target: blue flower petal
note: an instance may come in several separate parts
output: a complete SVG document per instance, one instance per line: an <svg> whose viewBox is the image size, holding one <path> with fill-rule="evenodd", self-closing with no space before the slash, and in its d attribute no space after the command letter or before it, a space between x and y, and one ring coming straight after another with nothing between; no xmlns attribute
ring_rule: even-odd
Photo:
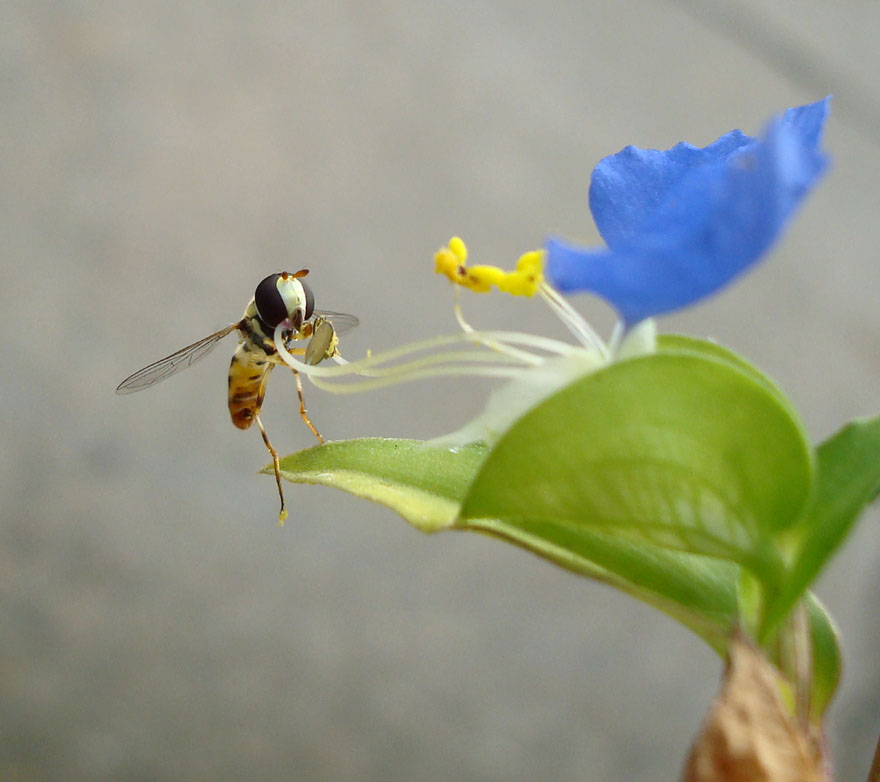
<svg viewBox="0 0 880 782"><path fill-rule="evenodd" d="M733 130L702 150L682 142L666 152L629 147L599 162L593 173L590 194L591 211L608 249L577 247L556 239L547 240L547 278L562 291L590 291L608 300L620 313L627 325L657 314L684 307L718 290L762 257L828 164L818 147L829 106L829 99L793 109L770 121L761 140Z"/></svg>

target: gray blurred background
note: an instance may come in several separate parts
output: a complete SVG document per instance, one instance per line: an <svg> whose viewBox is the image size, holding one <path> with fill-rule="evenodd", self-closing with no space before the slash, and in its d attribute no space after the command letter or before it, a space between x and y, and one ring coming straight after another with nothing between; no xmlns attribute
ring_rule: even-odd
<svg viewBox="0 0 880 782"><path fill-rule="evenodd" d="M0 241L3 247L0 495L0 779L673 780L719 680L721 661L680 626L644 606L498 542L472 535L422 536L389 511L324 488L287 486L291 520L279 529L274 481L255 473L269 460L257 431L236 431L226 410L226 373L234 337L198 366L141 395L116 398L113 388L130 372L238 318L258 281L269 272L308 266L319 307L356 313L362 325L342 342L349 357L454 329L449 286L431 271L432 252L456 232L467 239L474 261L507 264L551 233L597 241L585 198L593 164L628 143L663 148L683 139L703 145L736 126L754 134L776 110L837 94L826 140L835 165L770 261L719 297L660 326L715 337L766 369L791 394L817 441L851 418L880 410L877 300L880 197L880 2L809 0L405 3L6 0L0 8ZM842 628L847 672L829 722L840 780L864 779L880 724L880 546L877 511L871 511L816 587ZM483 406L489 384L458 379L339 398L305 387L312 418L329 439L369 435L429 437L453 430ZM472 296L464 300L471 322L562 336L563 328L537 301ZM263 420L282 454L313 444L297 413L293 379L278 372L270 386ZM581 296L575 303L606 336L613 320L604 306Z"/></svg>

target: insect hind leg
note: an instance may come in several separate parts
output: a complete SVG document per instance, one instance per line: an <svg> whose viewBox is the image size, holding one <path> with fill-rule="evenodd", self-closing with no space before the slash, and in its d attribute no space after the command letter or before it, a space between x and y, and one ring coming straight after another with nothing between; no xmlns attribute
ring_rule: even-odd
<svg viewBox="0 0 880 782"><path fill-rule="evenodd" d="M279 522L283 524L288 515L285 505L280 473L280 464L278 454L272 445L268 437L258 413L255 413L254 417L262 436L264 442L272 457L276 481L281 505L279 515Z"/></svg>
<svg viewBox="0 0 880 782"><path fill-rule="evenodd" d="M313 424L308 416L305 404L301 378L297 371L292 369L294 375L296 380L297 392L300 405L299 412L304 422L317 439L319 443L324 443L324 439Z"/></svg>

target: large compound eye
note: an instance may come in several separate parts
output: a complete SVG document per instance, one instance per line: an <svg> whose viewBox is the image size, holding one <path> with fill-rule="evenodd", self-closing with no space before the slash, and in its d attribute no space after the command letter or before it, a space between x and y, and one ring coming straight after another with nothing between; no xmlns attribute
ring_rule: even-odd
<svg viewBox="0 0 880 782"><path fill-rule="evenodd" d="M305 301L304 320L308 320L312 315L314 311L314 296L310 287L301 279L299 281L302 287L305 297Z"/></svg>
<svg viewBox="0 0 880 782"><path fill-rule="evenodd" d="M258 316L267 326L273 329L288 316L286 304L278 288L278 281L282 275L277 273L268 276L261 281L255 290L254 299Z"/></svg>

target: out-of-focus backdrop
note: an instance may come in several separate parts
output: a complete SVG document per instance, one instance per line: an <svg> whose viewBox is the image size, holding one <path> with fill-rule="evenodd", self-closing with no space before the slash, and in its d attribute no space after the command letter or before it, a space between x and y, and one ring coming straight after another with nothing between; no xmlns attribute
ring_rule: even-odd
<svg viewBox="0 0 880 782"><path fill-rule="evenodd" d="M128 373L236 319L263 275L308 266L319 307L357 313L362 325L342 342L349 357L455 329L449 285L432 272L432 252L456 232L467 239L474 261L507 264L551 233L597 242L586 199L591 166L628 143L663 148L683 139L703 145L736 126L755 134L773 112L836 93L826 141L835 165L767 263L718 297L660 326L715 337L767 370L793 398L817 441L851 418L880 410L879 232L880 178L880 5L872 0L531 2L224 2L7 0L0 8L0 240L2 244L0 425L0 777L6 779L673 780L718 682L722 662L679 625L625 597L495 541L471 535L422 536L389 511L324 488L287 486L292 518L280 529L273 480L255 473L269 460L257 431L236 431L226 411L226 369L234 338L198 366L142 394L117 398L113 389ZM880 722L880 534L873 510L816 587L844 632L845 679L829 723L841 780L864 778ZM368 435L428 437L452 431L483 406L490 384L450 379L344 398L305 387L312 418L331 439ZM563 335L562 326L536 302L467 295L464 308L473 323ZM293 378L275 373L263 419L282 454L312 444L297 414ZM583 297L574 302L607 335L613 323L607 307Z"/></svg>

